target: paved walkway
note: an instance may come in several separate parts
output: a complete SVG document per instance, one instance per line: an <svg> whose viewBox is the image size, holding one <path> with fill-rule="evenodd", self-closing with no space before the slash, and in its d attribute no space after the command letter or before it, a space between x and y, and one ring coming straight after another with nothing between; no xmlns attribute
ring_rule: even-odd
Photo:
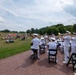
<svg viewBox="0 0 76 75"><path fill-rule="evenodd" d="M28 52L25 52L12 56L5 59L0 60L0 75L73 75L72 67L67 67L66 65L62 63L63 57L64 56L59 53L58 54L58 64L51 63L49 64L47 60L47 53L44 54L40 56L40 60L38 60L34 63L32 65L30 58L29 59L30 53L30 51L26 51Z"/></svg>

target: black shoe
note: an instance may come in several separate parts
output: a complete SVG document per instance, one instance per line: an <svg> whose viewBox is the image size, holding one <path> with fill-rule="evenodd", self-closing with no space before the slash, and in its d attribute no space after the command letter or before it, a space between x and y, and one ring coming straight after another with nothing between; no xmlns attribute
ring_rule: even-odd
<svg viewBox="0 0 76 75"><path fill-rule="evenodd" d="M40 58L37 59L40 60Z"/></svg>
<svg viewBox="0 0 76 75"><path fill-rule="evenodd" d="M33 55L31 55L30 58L31 59Z"/></svg>

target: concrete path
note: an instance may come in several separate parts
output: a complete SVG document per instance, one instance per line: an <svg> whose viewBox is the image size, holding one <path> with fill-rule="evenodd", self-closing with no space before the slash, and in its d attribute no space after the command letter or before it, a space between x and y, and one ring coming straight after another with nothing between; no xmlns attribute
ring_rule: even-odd
<svg viewBox="0 0 76 75"><path fill-rule="evenodd" d="M58 64L50 63L49 65L47 58L47 53L46 53L42 55L40 55L40 60L38 60L34 63L32 64L30 59L30 55L31 51L26 51L28 52L24 52L10 57L0 60L0 75L73 75L72 67L68 67L64 64L62 63L63 59L63 55L61 55L58 51Z"/></svg>

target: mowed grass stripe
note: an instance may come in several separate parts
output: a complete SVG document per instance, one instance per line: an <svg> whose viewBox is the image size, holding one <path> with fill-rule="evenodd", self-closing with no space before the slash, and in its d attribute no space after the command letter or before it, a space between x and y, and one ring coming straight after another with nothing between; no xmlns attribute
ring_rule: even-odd
<svg viewBox="0 0 76 75"><path fill-rule="evenodd" d="M5 43L5 40L1 40L0 45L0 59L8 57L16 54L19 53L26 51L30 49L30 43L31 39L26 39L22 41L21 42L19 38L17 41L16 39L14 43Z"/></svg>

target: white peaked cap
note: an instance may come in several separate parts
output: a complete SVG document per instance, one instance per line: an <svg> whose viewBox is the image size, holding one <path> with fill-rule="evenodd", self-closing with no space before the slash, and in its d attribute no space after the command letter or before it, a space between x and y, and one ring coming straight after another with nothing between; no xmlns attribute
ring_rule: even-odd
<svg viewBox="0 0 76 75"><path fill-rule="evenodd" d="M35 33L34 36L38 36L39 35Z"/></svg>
<svg viewBox="0 0 76 75"><path fill-rule="evenodd" d="M55 40L55 38L53 37L51 37L51 40Z"/></svg>
<svg viewBox="0 0 76 75"><path fill-rule="evenodd" d="M71 34L70 31L66 31L66 33Z"/></svg>
<svg viewBox="0 0 76 75"><path fill-rule="evenodd" d="M43 35L42 37L41 35L41 39L44 39Z"/></svg>
<svg viewBox="0 0 76 75"><path fill-rule="evenodd" d="M41 39L44 39L42 36Z"/></svg>

